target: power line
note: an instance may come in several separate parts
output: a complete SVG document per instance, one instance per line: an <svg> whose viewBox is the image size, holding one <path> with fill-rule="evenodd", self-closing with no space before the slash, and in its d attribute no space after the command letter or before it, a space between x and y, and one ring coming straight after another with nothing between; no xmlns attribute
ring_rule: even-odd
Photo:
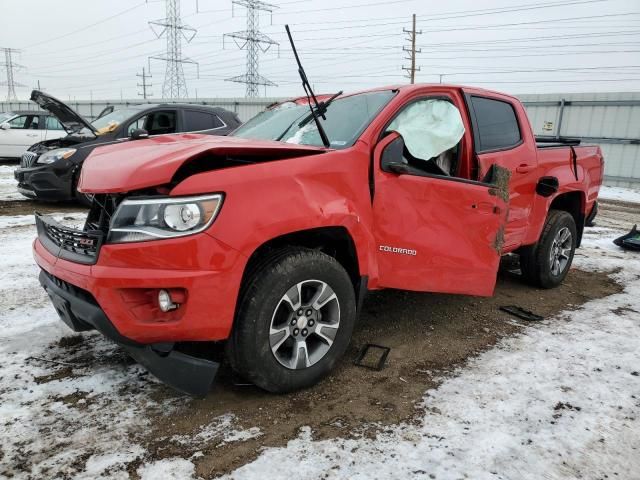
<svg viewBox="0 0 640 480"><path fill-rule="evenodd" d="M265 52L273 45L278 45L278 43L263 33L259 31L259 12L264 11L272 13L273 9L278 7L259 0L233 0L232 5L238 5L246 8L247 13L246 18L246 30L232 33L224 34L223 38L229 37L233 39L240 49L246 49L246 72L242 75L236 76L226 79L228 81L246 84L246 97L259 97L259 86L276 86L276 84L259 74L259 55L260 51ZM242 44L238 43L238 39L245 42Z"/></svg>
<svg viewBox="0 0 640 480"><path fill-rule="evenodd" d="M415 84L415 75L416 71L420 71L420 67L416 67L416 53L418 53L422 50L416 49L416 36L423 33L420 31L416 31L416 14L412 14L412 30L404 29L403 28L403 32L409 35L408 41L410 42L410 47L403 47L403 51L409 53L409 57L404 58L410 61L410 67L402 67L402 69L409 72L408 76L411 84Z"/></svg>
<svg viewBox="0 0 640 480"><path fill-rule="evenodd" d="M0 64L0 66L4 66L6 70L6 82L1 82L0 85L7 85L7 101L17 101L17 96L15 90L15 86L26 86L15 81L14 71L20 68L24 68L23 66L13 62L12 54L20 52L18 50L6 47L2 49L5 55L5 62Z"/></svg>
<svg viewBox="0 0 640 480"><path fill-rule="evenodd" d="M142 80L142 84L138 83L137 84L138 87L142 87L142 93L138 93L138 95L143 97L143 99L147 99L148 97L154 95L146 90L153 85L147 83L147 79L152 77L149 73L148 76L145 72L145 68L143 66L142 70L142 74L136 74L136 76L141 78Z"/></svg>
<svg viewBox="0 0 640 480"><path fill-rule="evenodd" d="M59 39L65 38L72 35L85 31L94 27L95 26L128 13L144 5L147 2L141 2L127 9L106 18L85 26L81 28L56 37L50 38L24 47L24 49L28 49L43 44L52 42Z"/></svg>
<svg viewBox="0 0 640 480"><path fill-rule="evenodd" d="M162 91L163 98L188 98L188 92L184 74L183 63L197 64L197 62L182 56L182 41L183 37L188 43L196 36L197 30L187 25L183 25L180 15L180 0L165 0L166 4L166 17L167 18L149 23L156 36L160 38L164 35L166 39L166 55L149 57L149 62L152 58L166 62L165 76ZM152 26L163 27L158 33Z"/></svg>

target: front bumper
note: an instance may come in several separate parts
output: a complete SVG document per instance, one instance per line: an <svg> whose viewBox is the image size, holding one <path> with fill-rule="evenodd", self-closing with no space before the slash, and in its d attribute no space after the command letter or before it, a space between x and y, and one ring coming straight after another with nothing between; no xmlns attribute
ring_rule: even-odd
<svg viewBox="0 0 640 480"><path fill-rule="evenodd" d="M178 390L188 394L202 397L206 395L212 385L219 366L216 362L184 354L173 349L171 344L140 344L121 335L107 317L90 293L78 288L43 271L39 275L40 282L50 298L61 319L74 331L97 330L120 346L139 363L160 380Z"/></svg>
<svg viewBox="0 0 640 480"><path fill-rule="evenodd" d="M227 339L231 331L242 274L247 259L235 250L205 233L179 238L144 242L101 245L93 261L85 263L69 260L62 240L58 246L51 241L43 224L62 227L42 217L37 217L39 238L34 241L34 258L42 270L40 280L61 317L72 329L79 331L95 328L127 350L135 359L160 379L179 390L197 395L206 394L218 367L210 361L188 356L172 348L178 342L207 342ZM178 289L184 292L184 300L178 309L162 313L156 304L159 289ZM85 249L72 242L72 248L78 251Z"/></svg>
<svg viewBox="0 0 640 480"><path fill-rule="evenodd" d="M74 197L72 190L72 180L73 174L72 170L59 172L55 170L48 165L34 167L18 168L14 171L14 176L18 183L18 191L22 194L30 198L47 201L65 201L72 200Z"/></svg>

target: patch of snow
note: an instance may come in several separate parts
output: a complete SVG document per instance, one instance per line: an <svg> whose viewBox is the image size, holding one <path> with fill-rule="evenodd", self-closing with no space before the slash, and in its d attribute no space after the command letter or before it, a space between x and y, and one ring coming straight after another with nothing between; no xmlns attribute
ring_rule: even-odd
<svg viewBox="0 0 640 480"><path fill-rule="evenodd" d="M379 433L375 439L338 439L314 441L310 428L302 429L300 435L285 447L265 449L257 460L227 475L226 479L288 479L293 471L299 479L331 478L370 479L405 478L419 479L494 478L550 479L599 478L636 478L640 469L640 366L638 360L638 340L640 336L640 257L615 247L611 242L620 232L588 229L574 265L582 269L619 270L614 276L626 286L622 293L589 302L574 311L568 311L527 329L522 335L503 340L499 346L479 356L435 389L428 391L422 403L425 413L419 424L401 424Z"/></svg>
<svg viewBox="0 0 640 480"><path fill-rule="evenodd" d="M0 229L25 226L35 225L35 215L7 215L5 216L0 216ZM81 227L87 215L86 212L68 213L56 213L47 214L53 217L59 222L71 227Z"/></svg>
<svg viewBox="0 0 640 480"><path fill-rule="evenodd" d="M26 200L28 199L17 191L17 181L15 180L13 172L18 167L18 163L14 166L10 165L0 165L0 201L19 200Z"/></svg>
<svg viewBox="0 0 640 480"><path fill-rule="evenodd" d="M218 442L218 447L228 443L241 442L264 435L258 427L252 427L246 430L237 430L235 427L236 419L235 415L229 414L218 416L214 421L200 427L200 431L193 435L173 435L168 441L182 445L188 445L192 447L206 446L215 440Z"/></svg>
<svg viewBox="0 0 640 480"><path fill-rule="evenodd" d="M179 458L164 459L141 466L137 471L141 480L186 480L195 479L195 467L190 461Z"/></svg>
<svg viewBox="0 0 640 480"><path fill-rule="evenodd" d="M636 203L640 203L640 190L632 189L628 188L605 186L604 184L600 189L599 194L599 198L611 200L623 201L627 202Z"/></svg>

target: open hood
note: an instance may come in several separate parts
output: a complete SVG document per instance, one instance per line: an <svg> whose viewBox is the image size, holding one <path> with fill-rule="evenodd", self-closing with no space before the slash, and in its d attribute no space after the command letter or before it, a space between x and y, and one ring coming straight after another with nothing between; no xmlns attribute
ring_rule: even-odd
<svg viewBox="0 0 640 480"><path fill-rule="evenodd" d="M221 162L227 157L244 159L255 163L319 154L327 152L325 148L264 140L250 140L241 138L184 133L186 134L158 136L143 140L120 142L96 148L83 163L77 190L86 193L115 193L132 191L169 184L175 177L179 169L188 162L208 162L209 170L215 169L216 158L220 158ZM213 157L213 165L209 162Z"/></svg>
<svg viewBox="0 0 640 480"><path fill-rule="evenodd" d="M54 115L68 132L77 132L83 128L87 128L95 135L98 131L80 115L63 102L38 90L33 90L30 99L37 104L43 109L48 111Z"/></svg>

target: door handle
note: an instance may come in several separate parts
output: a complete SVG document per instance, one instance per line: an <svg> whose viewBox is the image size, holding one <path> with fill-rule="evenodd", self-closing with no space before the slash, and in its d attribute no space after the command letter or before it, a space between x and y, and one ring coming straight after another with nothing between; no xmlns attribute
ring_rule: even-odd
<svg viewBox="0 0 640 480"><path fill-rule="evenodd" d="M522 164L517 167L516 168L516 172L519 173L527 173L533 170L533 166L528 164Z"/></svg>
<svg viewBox="0 0 640 480"><path fill-rule="evenodd" d="M38 134L27 134L28 137L38 137Z"/></svg>
<svg viewBox="0 0 640 480"><path fill-rule="evenodd" d="M476 204L472 204L472 206L471 207L479 212L486 213L494 213L494 204L489 202L480 202Z"/></svg>

